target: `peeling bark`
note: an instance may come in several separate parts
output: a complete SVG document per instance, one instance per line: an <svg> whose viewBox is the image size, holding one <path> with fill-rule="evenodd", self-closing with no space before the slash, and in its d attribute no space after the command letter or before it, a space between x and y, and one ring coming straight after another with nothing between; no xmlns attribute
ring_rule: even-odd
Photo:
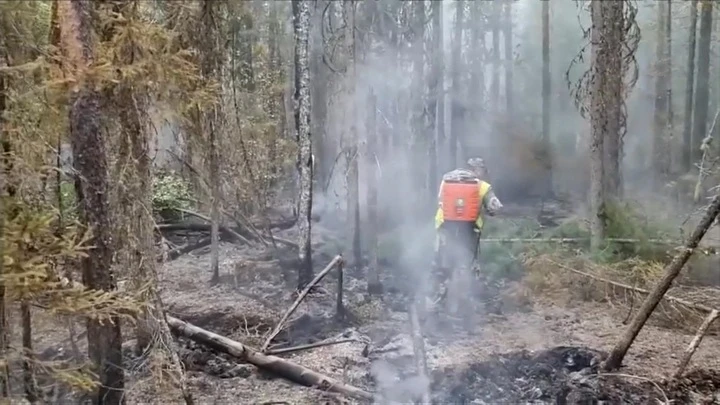
<svg viewBox="0 0 720 405"><path fill-rule="evenodd" d="M710 56L712 29L712 14L713 2L708 0L701 0L700 23L697 56L697 77L694 104L693 129L693 137L692 144L693 156L692 161L695 162L699 161L702 155L701 147L703 139L707 136L707 126L709 106L710 74Z"/></svg>

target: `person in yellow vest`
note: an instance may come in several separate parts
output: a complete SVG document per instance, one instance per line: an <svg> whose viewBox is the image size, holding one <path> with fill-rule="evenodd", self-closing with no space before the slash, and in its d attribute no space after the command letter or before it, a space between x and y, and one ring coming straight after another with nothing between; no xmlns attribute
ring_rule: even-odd
<svg viewBox="0 0 720 405"><path fill-rule="evenodd" d="M447 279L447 271L466 270L472 268L477 256L479 248L479 242L484 222L484 215L494 216L503 206L495 194L490 183L486 182L487 174L487 169L482 158L476 157L468 159L466 169L457 169L446 173L443 177L439 188L438 199L438 207L435 217L436 238L434 268L441 271L440 278ZM443 296L447 291L441 291L439 295Z"/></svg>

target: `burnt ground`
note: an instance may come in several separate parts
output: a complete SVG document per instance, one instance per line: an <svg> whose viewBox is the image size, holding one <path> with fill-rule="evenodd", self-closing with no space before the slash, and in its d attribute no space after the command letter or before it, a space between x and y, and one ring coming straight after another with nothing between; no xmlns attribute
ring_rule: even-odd
<svg viewBox="0 0 720 405"><path fill-rule="evenodd" d="M604 303L562 301L534 298L528 305L507 305L500 317L475 313L459 322L443 316L425 324L427 359L431 375L432 395L435 403L599 403L654 403L668 399L683 403L720 403L715 393L720 385L720 338L708 335L690 364L691 373L680 381L664 381L677 365L679 355L693 336L678 331L649 325L644 328L625 360L625 366L616 373L598 376L594 369L598 357L610 349L624 328L622 321L626 314ZM330 274L300 306L287 329L276 340L279 347L310 343L338 336L356 338L354 342L302 351L280 356L350 384L383 394L383 403L409 403L425 385L416 377L408 317L401 294L389 293L384 302L365 297L366 285L361 274L345 274L345 302L350 314L344 322L335 321L336 274ZM221 249L221 284L210 286L208 249L202 249L165 264L160 273L163 299L171 315L257 348L292 301L295 282L291 273L284 277L274 251L253 250L222 242ZM181 354L189 374L191 387L198 403L292 404L349 403L347 399L289 383L181 338ZM316 272L326 265L329 258L317 255Z"/></svg>

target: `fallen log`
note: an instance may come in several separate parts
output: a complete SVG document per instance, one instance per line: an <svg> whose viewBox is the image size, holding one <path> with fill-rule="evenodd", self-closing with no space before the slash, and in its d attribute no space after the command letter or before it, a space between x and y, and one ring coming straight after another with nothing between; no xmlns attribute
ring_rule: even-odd
<svg viewBox="0 0 720 405"><path fill-rule="evenodd" d="M186 245L176 249L171 250L164 255L160 255L157 259L158 262L165 262L173 260L185 254L204 247L211 244L211 240L210 236L205 238L201 239L194 243Z"/></svg>
<svg viewBox="0 0 720 405"><path fill-rule="evenodd" d="M210 232L211 226L210 224L189 223L168 223L164 224L158 224L156 228L161 232L185 231L204 232ZM226 237L230 237L237 240L239 236L243 238L243 230L237 227L220 226L220 233ZM292 248L297 248L297 243L276 236L272 236L274 240ZM239 239L242 240L247 240L247 239Z"/></svg>
<svg viewBox="0 0 720 405"><path fill-rule="evenodd" d="M243 242L250 245L250 241L246 237L223 225L218 224L219 230L228 233L238 240ZM212 223L211 218L196 212L190 210L182 209L176 209L182 213L196 217L207 222L210 224Z"/></svg>
<svg viewBox="0 0 720 405"><path fill-rule="evenodd" d="M268 350L265 354L271 355L284 354L299 351L322 347L330 346L344 343L353 342L358 342L358 339L348 338L347 339L333 340L322 341L315 343L284 348L274 349Z"/></svg>
<svg viewBox="0 0 720 405"><path fill-rule="evenodd" d="M649 294L625 331L601 366L604 371L608 371L619 368L625 355L650 316L672 284L703 238L720 213L720 193L713 198L702 218L682 249L665 268L663 276Z"/></svg>
<svg viewBox="0 0 720 405"><path fill-rule="evenodd" d="M269 371L289 380L302 385L336 393L363 400L373 401L373 394L356 387L342 383L332 378L311 370L303 366L272 355L266 355L251 349L241 343L203 329L171 316L167 316L168 325L175 334L182 336L243 361L247 362L259 368Z"/></svg>
<svg viewBox="0 0 720 405"><path fill-rule="evenodd" d="M480 239L480 243L562 243L574 243L589 242L591 238L486 238L484 239ZM649 239L645 240L629 238L605 238L606 242L627 244L638 243L645 243L667 245L679 244L682 242L662 239Z"/></svg>
<svg viewBox="0 0 720 405"><path fill-rule="evenodd" d="M321 280L334 268L343 260L341 255L337 255L333 259L321 272L317 274L313 280L304 288L293 303L288 309L266 340L261 348L261 352L266 352L271 342L279 333L290 315L292 315L302 301L312 288L314 286Z"/></svg>
<svg viewBox="0 0 720 405"><path fill-rule="evenodd" d="M708 315L698 329L696 334L686 349L675 373L673 378L680 378L682 375L693 355L699 346L712 323L717 319L720 314L717 310L713 309Z"/></svg>

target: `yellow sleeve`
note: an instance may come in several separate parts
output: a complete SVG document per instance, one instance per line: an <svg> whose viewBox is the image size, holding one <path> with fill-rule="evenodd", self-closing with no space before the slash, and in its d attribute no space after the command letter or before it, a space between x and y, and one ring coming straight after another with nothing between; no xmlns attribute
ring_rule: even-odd
<svg viewBox="0 0 720 405"><path fill-rule="evenodd" d="M444 222L444 218L441 201L442 189L445 181L441 181L438 194L438 206L435 217L435 229L439 229L439 228L442 224Z"/></svg>

